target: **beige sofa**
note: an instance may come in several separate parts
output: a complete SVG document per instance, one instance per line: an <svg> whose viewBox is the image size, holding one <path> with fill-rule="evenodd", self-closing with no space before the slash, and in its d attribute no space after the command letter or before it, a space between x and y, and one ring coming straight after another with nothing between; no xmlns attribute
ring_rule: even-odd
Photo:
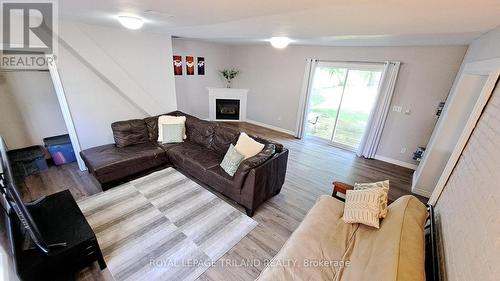
<svg viewBox="0 0 500 281"><path fill-rule="evenodd" d="M380 229L358 224L347 224L342 221L344 203L329 196L322 196L309 212L304 220L268 266L263 271L257 280L287 281L294 280L344 280L361 281L365 280L376 281L406 280L419 281L425 280L425 252L424 227L427 216L426 206L413 196L403 196L391 204L386 218L381 221Z"/></svg>

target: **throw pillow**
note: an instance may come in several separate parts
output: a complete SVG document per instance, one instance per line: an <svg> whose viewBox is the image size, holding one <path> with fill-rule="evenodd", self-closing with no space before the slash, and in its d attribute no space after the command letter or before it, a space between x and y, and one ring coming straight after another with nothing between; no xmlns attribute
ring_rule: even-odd
<svg viewBox="0 0 500 281"><path fill-rule="evenodd" d="M158 142L162 142L163 140L163 129L162 125L167 124L182 124L183 126L183 139L186 139L185 128L186 116L177 116L163 115L158 117Z"/></svg>
<svg viewBox="0 0 500 281"><path fill-rule="evenodd" d="M231 144L223 159L223 160L220 165L223 170L228 174L233 177L238 168L240 164L244 159L244 156L236 150L233 144Z"/></svg>
<svg viewBox="0 0 500 281"><path fill-rule="evenodd" d="M246 159L256 155L264 148L264 144L258 142L253 139L243 132L241 132L235 147L236 150L244 156L244 159Z"/></svg>
<svg viewBox="0 0 500 281"><path fill-rule="evenodd" d="M162 143L178 143L183 142L184 126L183 124L163 124L162 127L162 134L163 136Z"/></svg>
<svg viewBox="0 0 500 281"><path fill-rule="evenodd" d="M360 223L377 228L379 228L379 220L380 212L379 205L380 199L383 195L383 192L379 189L367 189L363 190L347 190L343 218L344 223Z"/></svg>
<svg viewBox="0 0 500 281"><path fill-rule="evenodd" d="M381 213L380 214L380 218L385 218L387 214L388 206L388 198L389 184L389 180L384 180L386 181L382 181L371 183L355 183L354 188L354 190L363 190L367 189L376 188L380 189L383 191L383 195L379 203Z"/></svg>

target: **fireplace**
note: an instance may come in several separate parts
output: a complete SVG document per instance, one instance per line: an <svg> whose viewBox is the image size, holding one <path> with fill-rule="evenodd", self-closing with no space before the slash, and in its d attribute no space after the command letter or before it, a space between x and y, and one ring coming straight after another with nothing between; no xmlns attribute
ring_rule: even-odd
<svg viewBox="0 0 500 281"><path fill-rule="evenodd" d="M231 120L239 120L240 118L240 100L238 99L216 99L216 119Z"/></svg>
<svg viewBox="0 0 500 281"><path fill-rule="evenodd" d="M218 120L232 122L245 122L246 120L247 89L221 88L208 88L209 96L209 120L214 121Z"/></svg>

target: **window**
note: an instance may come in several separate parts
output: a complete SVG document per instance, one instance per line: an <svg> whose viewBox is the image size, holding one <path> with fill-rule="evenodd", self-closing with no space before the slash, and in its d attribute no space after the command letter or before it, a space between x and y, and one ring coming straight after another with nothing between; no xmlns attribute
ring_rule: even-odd
<svg viewBox="0 0 500 281"><path fill-rule="evenodd" d="M378 91L384 68L384 64L378 63L345 63L319 62L315 69L311 87L309 106L307 112L306 135L321 138L330 141L336 146L356 151L360 144L370 117L371 112L377 99Z"/></svg>

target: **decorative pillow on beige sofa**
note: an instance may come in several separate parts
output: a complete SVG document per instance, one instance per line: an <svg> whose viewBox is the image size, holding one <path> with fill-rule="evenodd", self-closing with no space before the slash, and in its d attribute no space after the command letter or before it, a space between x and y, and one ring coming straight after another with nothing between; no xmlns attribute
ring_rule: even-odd
<svg viewBox="0 0 500 281"><path fill-rule="evenodd" d="M374 188L381 189L384 193L380 200L380 218L385 218L387 214L388 206L388 198L389 184L389 180L384 180L386 181L382 181L370 183L355 183L354 186L354 190L363 190L370 189Z"/></svg>
<svg viewBox="0 0 500 281"><path fill-rule="evenodd" d="M158 117L158 142L162 142L163 140L163 126L161 125L170 124L181 124L184 126L183 139L186 139L185 128L186 116L177 116L163 115Z"/></svg>
<svg viewBox="0 0 500 281"><path fill-rule="evenodd" d="M343 220L346 223L360 223L377 228L379 228L380 206L379 208L380 199L383 195L383 191L380 189L366 189L364 190L347 190L344 209Z"/></svg>
<svg viewBox="0 0 500 281"><path fill-rule="evenodd" d="M238 152L244 156L244 160L254 156L261 152L265 145L256 141L245 133L241 132L237 142L235 146L235 148Z"/></svg>

